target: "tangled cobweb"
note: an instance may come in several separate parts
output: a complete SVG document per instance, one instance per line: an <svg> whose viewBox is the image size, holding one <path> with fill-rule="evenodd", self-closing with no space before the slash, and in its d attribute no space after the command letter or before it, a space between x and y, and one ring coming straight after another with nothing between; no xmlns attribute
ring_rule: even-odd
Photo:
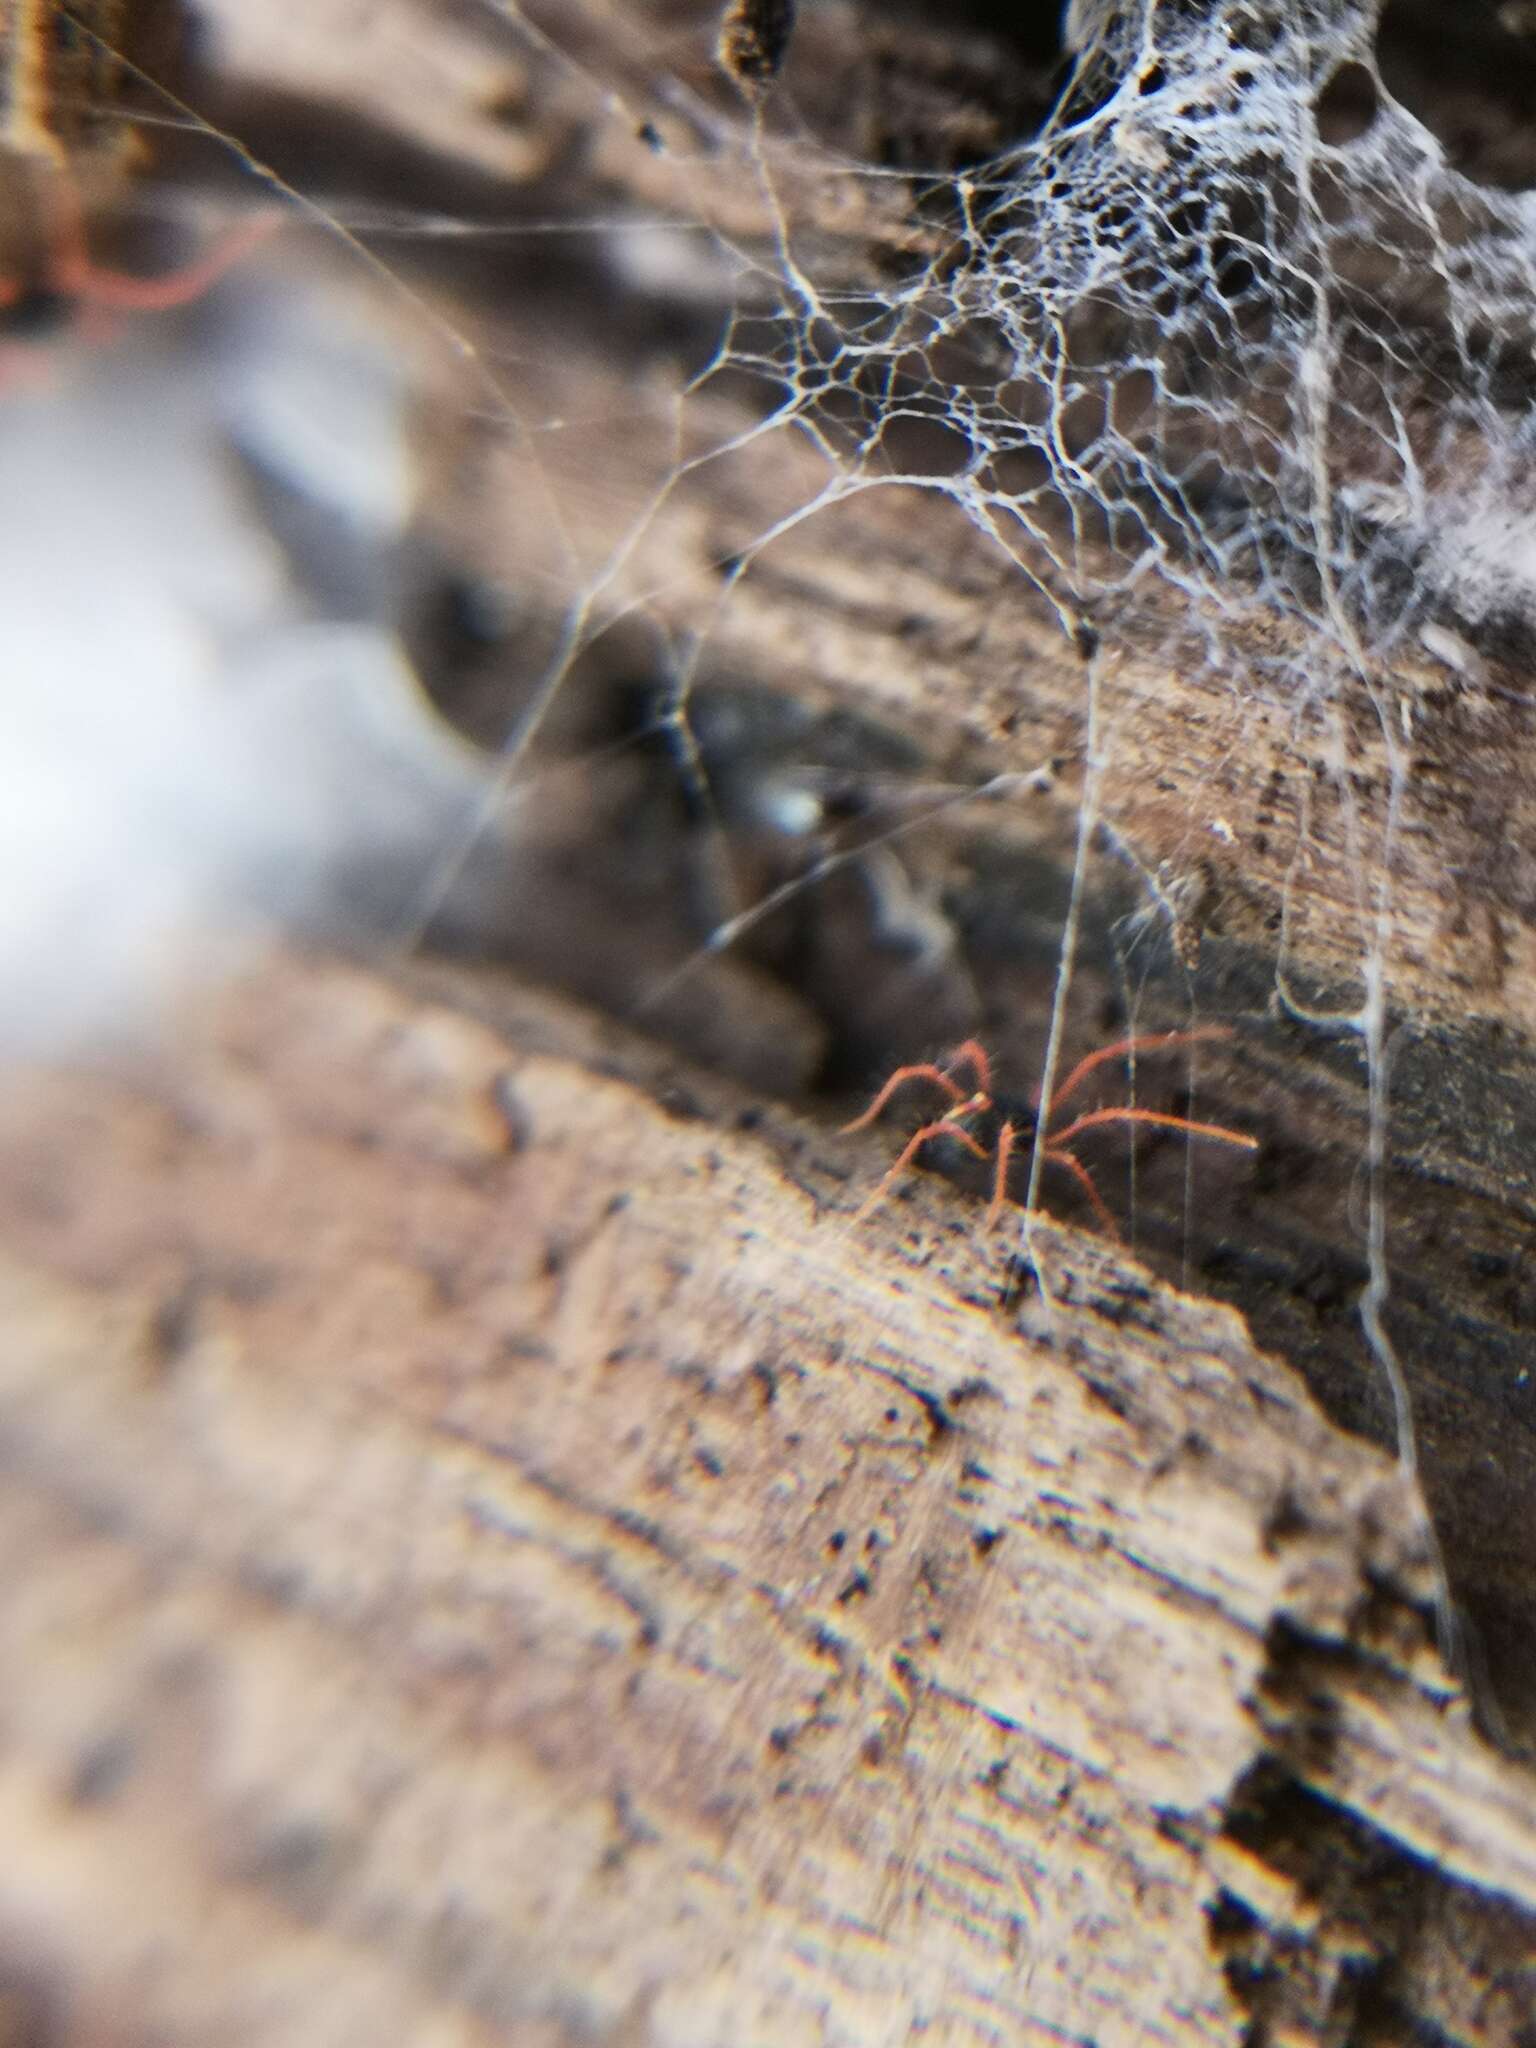
<svg viewBox="0 0 1536 2048"><path fill-rule="evenodd" d="M755 158L777 247L745 256L732 227L694 239L736 262L744 296L712 362L682 396L683 413L718 379L732 427L713 442L706 403L672 437L654 493L609 551L585 536L557 577L575 593L563 633L508 742L508 785L584 652L627 611L653 616L675 675L673 722L688 772L707 782L691 694L721 607L714 585L693 617L667 593L688 572L648 540L709 463L744 467L775 433L820 451L821 485L759 494L772 511L731 555L728 585L750 571L787 529L871 489L913 486L942 494L1003 553L1077 647L1131 650L1144 672L1216 677L1240 707L1259 699L1295 726L1351 696L1356 729L1324 744L1357 870L1347 889L1351 935L1328 955L1349 986L1320 982L1305 1000L1368 1039L1378 1029L1386 929L1422 670L1478 671L1479 648L1536 600L1529 533L1536 216L1530 197L1479 188L1448 163L1439 140L1383 86L1375 49L1381 0L1098 0L1067 9L1072 71L1042 131L980 167L914 184L908 249L871 277L866 250L828 254L804 208L805 138L754 116ZM1365 817L1353 788L1362 704L1382 803ZM822 156L817 168L873 193L879 176ZM746 925L722 916L713 944L730 943ZM743 391L769 396L741 425Z"/></svg>
<svg viewBox="0 0 1536 2048"><path fill-rule="evenodd" d="M952 465L941 484L1073 620L1126 622L1135 592L1153 577L1183 596L1182 629L1227 661L1221 622L1259 607L1288 621L1286 648L1247 680L1290 693L1323 694L1346 673L1384 684L1404 647L1479 622L1530 592L1536 562L1519 513L1536 425L1528 384L1536 284L1536 212L1527 199L1479 190L1447 165L1439 142L1383 89L1375 68L1372 0L1139 2L1075 24L1088 47L1045 134L954 186L956 237L938 270L879 300L819 291L795 274L807 317L760 370L784 378L799 420L816 428L842 475L887 479L893 425L921 421L949 437Z"/></svg>

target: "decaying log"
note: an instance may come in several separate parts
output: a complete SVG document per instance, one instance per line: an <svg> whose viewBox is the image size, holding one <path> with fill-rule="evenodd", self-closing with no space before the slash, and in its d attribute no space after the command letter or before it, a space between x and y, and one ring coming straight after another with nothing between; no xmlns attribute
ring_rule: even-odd
<svg viewBox="0 0 1536 2048"><path fill-rule="evenodd" d="M1021 1083L1039 1073L1084 785L1083 657L941 494L863 495L751 551L827 474L794 434L678 474L751 424L762 393L707 379L680 416L669 396L713 345L726 297L706 264L625 268L593 223L666 216L758 254L773 243L746 105L713 64L722 8L680 0L559 8L207 2L216 66L188 101L382 256L393 290L337 237L273 262L338 268L417 338L452 333L469 420L439 434L421 533L445 585L510 592L507 643L465 654L431 605L407 620L427 688L481 737L517 726L576 587L552 515L576 510L587 569L650 507L615 600L644 593L644 619L576 664L518 776L505 897L439 934L521 971L281 960L183 1025L165 1059L9 1079L0 1141L0 1519L15 1568L0 1599L0 2039L721 2044L946 2041L1529 2044L1536 2001L1536 1788L1479 1730L1536 1733L1536 1394L1530 1389L1533 918L1528 662L1516 642L1461 674L1412 649L1420 825L1395 846L1389 1313L1421 1417L1425 1489L1476 1657L1471 1684L1441 1667L1424 1505L1383 1449L1388 1411L1355 1317L1366 1084L1358 1049L1279 1014L1276 971L1322 1008L1356 1001L1383 762L1374 707L1346 691L1305 720L1117 644L1098 668L1107 837L1078 952L1073 1046L1121 1020L1108 931L1154 889L1179 941L1144 982L1148 1021L1230 1017L1239 1036L1201 1053L1199 1112L1259 1138L1259 1163L1153 1156L1135 1187L1133 1255L1043 1219L1015 1272L1016 1215L988 1242L970 1193L924 1177L861 1223L853 1213L893 1156L890 1130L834 1138L857 1083L976 1027ZM842 0L802 9L764 133L797 252L854 276L934 257L933 224L901 179L849 180L848 163L960 165L1009 142L1049 103L1052 39ZM900 843L898 869L805 878L750 822L755 793L806 758L850 792L991 792ZM703 832L635 733L694 636L702 650L686 711L716 806ZM789 881L794 901L726 948L722 919ZM1501 100L1484 152L1519 178L1523 129ZM439 216L479 233L413 244L390 227ZM1400 50L1433 72L1433 37L1399 8Z"/></svg>
<svg viewBox="0 0 1536 2048"><path fill-rule="evenodd" d="M0 1395L7 1732L0 1911L18 2011L66 1999L71 2039L122 2013L155 2040L881 2041L1058 2038L1128 2041L1525 2039L1536 1968L1536 1808L1527 1774L1484 1746L1435 1658L1419 1508L1388 1459L1326 1424L1289 1368L1255 1350L1235 1313L1176 1294L1102 1241L1042 1225L1039 1290L1018 1290L939 1186L898 1230L850 1213L883 1152L762 1106L559 1003L456 982L427 1002L350 969L278 964L206 1013L172 1069L35 1076L5 1101L1 1188L7 1339ZM505 1036L466 1014L499 1005Z"/></svg>

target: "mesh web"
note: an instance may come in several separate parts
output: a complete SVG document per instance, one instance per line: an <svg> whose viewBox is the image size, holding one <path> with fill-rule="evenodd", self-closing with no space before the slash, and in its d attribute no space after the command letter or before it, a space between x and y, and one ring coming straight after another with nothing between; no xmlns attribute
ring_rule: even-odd
<svg viewBox="0 0 1536 2048"><path fill-rule="evenodd" d="M823 446L842 480L894 480L887 450L896 422L926 422L952 437L956 464L941 486L1048 591L1069 623L1119 621L1149 577L1179 592L1187 654L1231 662L1222 623L1259 606L1293 628L1283 654L1241 657L1249 680L1293 697L1326 694L1344 674L1382 678L1433 617L1480 621L1529 570L1511 516L1534 430L1521 365L1531 353L1536 213L1526 199L1481 192L1447 167L1436 139L1377 87L1364 133L1330 144L1330 97L1353 66L1370 82L1375 8L1338 0L1314 5L1144 5L1104 25L1044 137L955 185L959 237L936 270L879 299L819 288L790 260L790 280L805 317L772 347L731 355L786 387L786 408Z"/></svg>

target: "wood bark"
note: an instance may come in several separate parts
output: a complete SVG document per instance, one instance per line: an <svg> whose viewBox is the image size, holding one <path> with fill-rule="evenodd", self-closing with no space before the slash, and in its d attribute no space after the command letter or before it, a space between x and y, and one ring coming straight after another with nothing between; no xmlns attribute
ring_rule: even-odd
<svg viewBox="0 0 1536 2048"><path fill-rule="evenodd" d="M1199 1113L1260 1137L1259 1169L1152 1159L1137 1193L1136 1252L1039 1220L1018 1273L966 1189L930 1177L856 1224L893 1151L888 1131L836 1137L858 1081L976 1026L1021 1078L1038 1070L1083 784L1083 660L940 496L870 494L788 531L737 580L728 571L825 479L813 450L783 435L654 493L683 456L741 433L757 397L716 379L683 415L636 402L712 331L695 272L621 291L594 239L487 266L483 247L388 255L378 317L454 335L470 427L428 417L423 547L444 584L482 577L519 598L516 651L460 648L430 603L403 619L437 698L484 737L517 720L573 584L550 514L576 511L590 565L650 506L625 573L647 616L574 669L528 762L510 879L442 927L483 964L370 970L289 956L181 1026L173 1060L17 1078L5 1094L0 1199L8 1339L0 1380L5 1651L0 2039L757 2043L953 2040L1530 2043L1536 2000L1536 1791L1520 1752L1536 1728L1536 1406L1528 1395L1532 972L1528 676L1518 647L1453 682L1424 655L1414 788L1432 825L1401 842L1388 979L1399 1028L1388 1170L1396 1336L1424 1428L1424 1498L1379 1447L1388 1413L1356 1320L1355 1192L1368 1104L1357 1051L1274 1013L1277 967L1324 1007L1353 999L1364 937L1354 882L1382 827L1380 751L1364 699L1299 722L1118 646L1102 675L1108 855L1078 967L1077 1047L1103 1036L1126 857L1176 906L1202 1012L1240 1017L1241 1037L1202 1058ZM200 107L300 189L320 157L333 214L373 198L509 225L654 210L770 247L745 105L712 67L719 8L653 3L519 14L414 4L261 11L221 1ZM850 5L802 10L780 83L805 145L775 158L778 197L808 252L877 270L934 254L912 186L849 184L846 161L966 162L1011 139L1048 100L1050 55L972 10L956 24ZM807 748L834 780L995 793L902 844L881 927L868 869L840 867L727 950L706 945L721 916L798 877L747 820L754 794ZM701 831L618 716L703 621L708 655L687 710L720 811ZM1444 82L1504 173L1523 165L1520 122L1476 67ZM1460 1677L1438 1658L1427 1501L1476 1656ZM1398 60L1432 70L1435 26L1398 9ZM1157 1024L1178 1022L1185 971L1170 961L1151 994ZM575 423L535 471L524 428Z"/></svg>
<svg viewBox="0 0 1536 2048"><path fill-rule="evenodd" d="M1527 1772L1488 1748L1435 1656L1422 1510L1390 1460L1327 1425L1290 1369L1257 1351L1235 1312L1175 1293L1100 1240L1041 1224L1037 1287L1018 1290L939 1184L898 1246L849 1213L881 1145L845 1143L555 1002L453 978L432 1002L302 959L275 965L223 1001L159 1074L34 1076L4 1107L5 1353L0 1418L7 1556L25 1562L0 1610L8 1695L1 1898L23 2040L56 1998L67 2037L94 2039L131 2014L133 2039L898 2042L920 2027L944 2038L1401 2040L1411 2028L1494 2042L1525 2040L1536 1970L1536 1813Z"/></svg>

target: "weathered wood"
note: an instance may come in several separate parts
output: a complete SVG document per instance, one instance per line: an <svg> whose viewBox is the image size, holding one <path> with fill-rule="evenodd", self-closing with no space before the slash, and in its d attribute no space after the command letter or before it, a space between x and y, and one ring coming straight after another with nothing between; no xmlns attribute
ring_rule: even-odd
<svg viewBox="0 0 1536 2048"><path fill-rule="evenodd" d="M719 8L656 3L516 11L418 3L267 10L221 0L209 111L282 171L327 163L320 203L368 235L368 203L509 230L502 243L377 244L404 284L390 317L459 332L473 424L428 512L435 545L517 601L510 655L455 706L471 725L516 719L572 593L650 507L615 598L643 593L647 632L616 632L564 688L518 795L519 862L477 935L742 1076L713 1080L582 1013L483 974L435 975L428 1002L366 975L290 961L213 1011L160 1072L35 1076L6 1098L0 1176L8 1339L0 1365L0 1516L18 1572L0 1598L6 1748L0 1754L0 2034L88 2039L125 2026L164 2039L866 2043L942 2038L1392 2043L1439 2036L1523 2048L1536 1993L1536 1829L1530 1773L1490 1752L1433 1655L1421 1511L1386 1458L1323 1421L1290 1366L1354 1423L1382 1424L1353 1312L1365 1096L1355 1055L1269 1015L1278 959L1320 1001L1354 1001L1382 763L1364 698L1301 720L1119 646L1103 670L1104 820L1201 942L1194 1000L1244 1033L1201 1065L1202 1110L1262 1138L1258 1174L1153 1161L1137 1185L1137 1244L1245 1304L1263 1336L1067 1229L1034 1232L1046 1290L1011 1302L970 1200L932 1179L856 1228L850 1214L892 1157L888 1132L843 1139L771 1099L962 1033L976 1018L1021 1083L1037 1072L1083 780L1084 666L1052 620L939 495L870 493L787 532L728 587L720 575L825 481L819 457L787 433L658 488L678 461L739 435L762 395L717 379L674 410L679 365L708 348L730 279L697 263L636 269L592 224L664 213L772 258L747 109L712 64ZM1412 672L1421 824L1399 842L1388 985L1401 1018L1389 1176L1397 1331L1425 1424L1427 1488L1513 1732L1535 1728L1536 1421L1526 1389L1532 943L1525 682L1518 657L1454 678L1425 653ZM801 893L803 927L749 963L682 964L722 914L784 878L746 818L760 759L710 754L717 832L689 832L613 738L614 704L702 633L695 726L711 700L852 724L878 794L1004 783L1000 795L900 844L909 884ZM801 9L784 104L832 146L767 145L798 252L849 276L930 253L932 229L899 179L849 180L849 159L942 162L1006 143L1045 73L986 36L853 5ZM1084 942L1075 1041L1114 1011L1107 952ZM423 633L428 683L451 700L449 664Z"/></svg>
<svg viewBox="0 0 1536 2048"><path fill-rule="evenodd" d="M223 1002L159 1074L35 1076L4 1102L0 1203L7 1338L0 1378L5 1554L25 1563L0 1601L7 1708L0 1919L47 1986L168 2040L567 2040L900 2042L923 2027L942 2039L1242 2040L1256 2019L1294 2039L1383 2040L1374 2011L1515 2044L1536 1965L1536 1794L1480 1742L1431 1651L1418 1510L1389 1461L1326 1425L1289 1369L1255 1351L1235 1314L1177 1295L1100 1241L1041 1226L1042 1295L1004 1300L1000 1264L933 1183L898 1231L849 1213L885 1151L772 1113L547 999L501 997L509 1036L350 970L276 966Z"/></svg>

